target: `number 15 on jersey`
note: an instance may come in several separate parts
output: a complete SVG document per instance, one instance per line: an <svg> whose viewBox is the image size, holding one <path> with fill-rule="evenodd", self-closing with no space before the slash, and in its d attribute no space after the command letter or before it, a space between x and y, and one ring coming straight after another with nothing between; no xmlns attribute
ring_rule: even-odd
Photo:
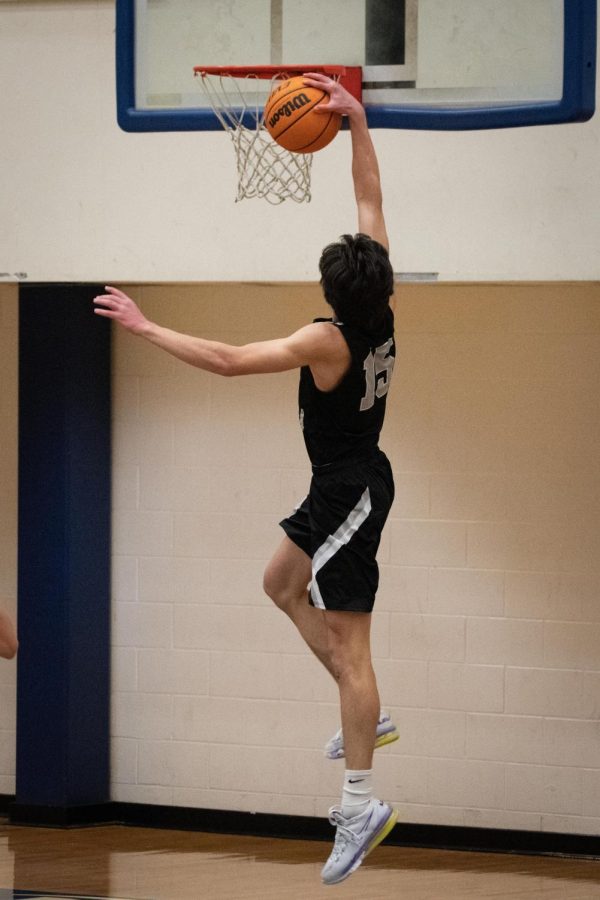
<svg viewBox="0 0 600 900"><path fill-rule="evenodd" d="M381 398L387 394L391 380L395 359L390 353L393 343L393 337L369 353L364 361L363 366L365 372L366 390L360 404L360 411L366 411L374 405L376 398Z"/></svg>

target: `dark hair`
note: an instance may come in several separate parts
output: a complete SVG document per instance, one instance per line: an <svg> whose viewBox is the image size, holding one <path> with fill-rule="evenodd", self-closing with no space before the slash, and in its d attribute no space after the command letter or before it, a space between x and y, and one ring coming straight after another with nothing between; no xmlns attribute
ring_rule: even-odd
<svg viewBox="0 0 600 900"><path fill-rule="evenodd" d="M322 287L326 301L330 304L339 320L368 331L376 330L382 322L385 312L389 305L389 298L394 290L393 270L385 247L365 234L343 235L340 240L325 247L320 258L319 266Z"/></svg>

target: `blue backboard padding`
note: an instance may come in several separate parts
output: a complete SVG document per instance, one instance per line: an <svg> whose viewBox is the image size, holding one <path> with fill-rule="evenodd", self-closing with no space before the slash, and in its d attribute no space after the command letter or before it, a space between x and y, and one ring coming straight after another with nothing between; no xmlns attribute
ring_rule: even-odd
<svg viewBox="0 0 600 900"><path fill-rule="evenodd" d="M597 0L565 0L563 81L563 96L559 101L463 108L457 107L447 109L396 105L366 105L369 127L426 130L459 130L501 128L587 121L595 112L597 18ZM211 109L165 109L157 110L137 109L135 105L135 0L116 0L117 21L116 36L117 112L118 123L123 130L130 132L163 131L219 131L222 127Z"/></svg>

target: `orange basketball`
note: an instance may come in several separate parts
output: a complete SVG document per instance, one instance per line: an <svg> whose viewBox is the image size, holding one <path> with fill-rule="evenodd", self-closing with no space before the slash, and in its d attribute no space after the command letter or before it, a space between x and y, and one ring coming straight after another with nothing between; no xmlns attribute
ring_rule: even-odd
<svg viewBox="0 0 600 900"><path fill-rule="evenodd" d="M312 153L323 148L333 140L341 127L342 117L339 113L324 114L312 112L317 106L329 103L327 91L303 85L303 76L296 76L278 84L267 100L264 116L265 125L273 139L287 150L298 153Z"/></svg>

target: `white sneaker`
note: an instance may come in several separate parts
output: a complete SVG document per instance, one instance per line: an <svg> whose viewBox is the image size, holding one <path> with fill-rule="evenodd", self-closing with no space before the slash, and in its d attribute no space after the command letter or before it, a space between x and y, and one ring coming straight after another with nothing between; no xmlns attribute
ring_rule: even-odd
<svg viewBox="0 0 600 900"><path fill-rule="evenodd" d="M340 807L331 807L329 819L332 824L337 826L335 841L332 852L321 872L322 879L325 884L335 884L345 879L357 869L368 854L390 833L397 821L398 812L387 804L373 798L365 812L353 818L346 818L342 815Z"/></svg>
<svg viewBox="0 0 600 900"><path fill-rule="evenodd" d="M382 710L377 724L375 744L375 749L393 742L399 739L399 735L396 726L391 720L389 714ZM342 729L340 729L328 742L325 747L325 756L330 759L340 759L345 756L344 743Z"/></svg>

